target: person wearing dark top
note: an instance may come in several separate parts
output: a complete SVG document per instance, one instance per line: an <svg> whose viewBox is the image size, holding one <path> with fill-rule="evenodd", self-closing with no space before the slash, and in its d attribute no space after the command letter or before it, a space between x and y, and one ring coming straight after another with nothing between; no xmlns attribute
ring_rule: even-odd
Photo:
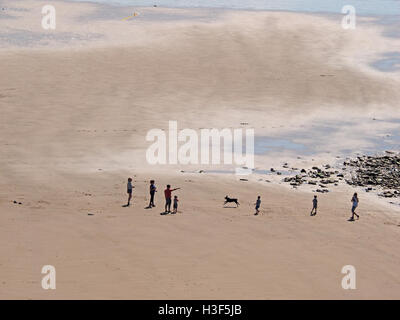
<svg viewBox="0 0 400 320"><path fill-rule="evenodd" d="M126 207L130 206L130 202L132 197L132 190L134 187L132 184L132 178L128 178L127 186L128 200L127 204L124 206Z"/></svg>
<svg viewBox="0 0 400 320"><path fill-rule="evenodd" d="M313 206L310 214L311 216L315 216L317 214L318 200L316 195L314 195L314 197L312 201Z"/></svg>
<svg viewBox="0 0 400 320"><path fill-rule="evenodd" d="M156 181L152 180L150 182L150 200L148 208L149 206L149 208L154 207L155 207L154 200L155 192L157 191L156 189L155 182Z"/></svg>

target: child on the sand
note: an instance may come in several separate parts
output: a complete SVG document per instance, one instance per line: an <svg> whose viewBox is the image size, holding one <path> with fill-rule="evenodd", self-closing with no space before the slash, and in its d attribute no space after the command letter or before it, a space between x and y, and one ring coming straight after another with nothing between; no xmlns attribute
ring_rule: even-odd
<svg viewBox="0 0 400 320"><path fill-rule="evenodd" d="M259 209L261 204L261 200L259 195L255 204L255 208L256 212L255 215L258 215L259 213Z"/></svg>
<svg viewBox="0 0 400 320"><path fill-rule="evenodd" d="M175 194L174 199L173 208L173 212L171 213L176 214L177 212L178 206L178 202L179 202L178 198Z"/></svg>
<svg viewBox="0 0 400 320"><path fill-rule="evenodd" d="M165 211L166 213L170 213L171 201L171 197L172 191L174 191L180 189L180 188L171 189L171 186L169 185L167 185L167 187L164 191L166 203L165 204Z"/></svg>
<svg viewBox="0 0 400 320"><path fill-rule="evenodd" d="M154 196L156 191L157 191L156 189L155 182L154 180L150 180L150 200L148 208L155 207L154 200Z"/></svg>
<svg viewBox="0 0 400 320"><path fill-rule="evenodd" d="M348 220L353 221L354 221L354 215L358 217L356 218L359 219L359 215L355 212L356 208L358 207L359 201L357 193L354 193L353 198L352 196L351 202L353 203L352 206L352 210L351 208L352 214L352 215L350 219Z"/></svg>
<svg viewBox="0 0 400 320"><path fill-rule="evenodd" d="M130 205L130 201L132 197L132 190L134 187L132 184L132 178L128 178L127 186L128 200L126 207L128 207Z"/></svg>
<svg viewBox="0 0 400 320"><path fill-rule="evenodd" d="M317 214L317 210L318 200L316 195L314 195L314 197L312 201L313 205L310 215L313 216L315 216Z"/></svg>

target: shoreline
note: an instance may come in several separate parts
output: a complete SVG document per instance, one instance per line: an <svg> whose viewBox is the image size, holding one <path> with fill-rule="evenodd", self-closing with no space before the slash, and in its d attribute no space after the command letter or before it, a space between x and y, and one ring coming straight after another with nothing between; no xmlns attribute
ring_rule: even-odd
<svg viewBox="0 0 400 320"><path fill-rule="evenodd" d="M212 6L175 6L161 5L155 2L153 4L143 5L135 5L131 4L114 2L112 3L106 3L100 0L89 1L87 0L77 0L72 1L66 1L72 3L84 3L93 4L104 5L112 7L126 7L149 8L156 7L160 8L175 9L196 9L219 10L217 9L226 10L249 11L283 12L303 13L318 14L335 14L335 12L326 10L315 11L308 9L297 10L293 9L283 9L279 8L275 9L271 8L261 8L239 7L231 7L218 6L220 7ZM377 14L368 13L364 13L358 14L363 17L368 17L390 15L397 16L395 15L400 15L400 10L394 14L392 9L390 11ZM338 5L338 9L337 14L341 14L340 9L342 8ZM56 0L59 1L64 1L66 0Z"/></svg>
<svg viewBox="0 0 400 320"><path fill-rule="evenodd" d="M126 14L126 10L132 10L134 6L115 6L111 4L92 2L67 2L63 0L55 2L62 6L60 11L69 13L63 19L63 30L48 31L42 30L36 26L29 33L22 24L17 23L22 18L30 20L32 15L32 6L38 8L46 2L35 2L25 3L30 9L26 12L18 10L20 19L4 19L1 23L5 24L6 29L19 31L15 35L6 33L0 34L0 44L3 43L0 53L31 51L41 53L50 52L90 50L103 50L111 47L118 48L125 48L149 45L144 36L134 38L120 35L126 33L149 32L154 41L156 38L160 28L165 28L164 35L170 30L217 25L228 21L232 22L246 13L251 16L260 14L273 19L281 14L295 17L311 18L315 19L323 25L330 20L331 28L335 21L339 24L343 15L339 13L320 13L277 10L257 10L218 8L140 7L144 12L133 19L122 21ZM394 33L394 27L397 22L389 19L390 23L379 20L386 16L359 16L357 22L359 26L372 34L380 50L359 50L358 56L349 61L349 65L353 64L367 72L373 72L377 75L399 79L400 57L396 53L397 47L400 53L400 36ZM80 8L74 13L71 8ZM111 13L105 8L112 8ZM28 25L34 26L33 20ZM358 50L354 47L353 54ZM17 7L19 3L11 4ZM118 20L115 15L121 15ZM124 32L124 25L128 28Z"/></svg>

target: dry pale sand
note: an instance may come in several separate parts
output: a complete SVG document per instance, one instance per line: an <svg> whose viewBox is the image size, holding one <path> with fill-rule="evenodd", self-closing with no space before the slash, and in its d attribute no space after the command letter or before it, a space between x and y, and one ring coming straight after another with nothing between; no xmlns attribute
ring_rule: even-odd
<svg viewBox="0 0 400 320"><path fill-rule="evenodd" d="M0 299L105 299L397 299L400 295L399 253L400 221L398 210L362 193L359 211L362 219L349 224L352 188L343 186L319 197L320 213L311 219L309 213L313 193L309 190L292 190L275 183L261 183L252 175L246 183L233 175L188 173L179 170L199 170L201 166L151 166L146 163L145 152L149 144L144 137L151 128L167 128L168 120L177 120L180 128L238 128L245 121L260 134L270 134L273 127L290 132L292 125L306 126L314 118L349 119L360 116L398 114L399 78L396 73L381 74L364 63L381 51L399 46L398 40L382 39L379 28L366 23L350 34L343 31L335 19L290 13L246 12L219 11L208 19L206 10L157 9L162 17L172 15L174 19L145 18L150 9L143 9L138 20L106 19L97 5L56 3L61 13L54 36L44 44L36 14L40 13L41 1L17 1L4 4L27 10L7 10L8 15L21 17L0 20L2 26L0 60L0 146ZM179 186L180 212L174 216L162 216L162 191L167 183ZM55 265L57 273L57 290L41 289L42 265ZM357 272L357 290L343 290L341 269L344 265L355 265ZM146 210L148 181L154 178L159 189L154 210ZM134 205L129 208L121 208L126 200L125 186L128 175L134 177ZM327 143L334 145L342 141L354 145L351 128ZM222 208L223 199L226 194L239 198L240 208ZM256 159L256 166L287 160L260 155ZM255 217L253 207L257 194L262 196L262 215ZM69 42L64 39L70 31L80 40ZM92 41L81 34L101 34ZM358 130L373 130L361 121ZM24 36L28 30L33 30L28 41Z"/></svg>

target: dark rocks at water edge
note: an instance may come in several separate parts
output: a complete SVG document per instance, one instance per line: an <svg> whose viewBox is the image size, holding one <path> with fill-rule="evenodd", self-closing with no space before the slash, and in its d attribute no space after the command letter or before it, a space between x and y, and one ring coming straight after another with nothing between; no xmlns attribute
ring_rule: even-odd
<svg viewBox="0 0 400 320"><path fill-rule="evenodd" d="M351 169L351 177L345 180L349 185L368 187L368 191L372 189L371 187L378 187L383 190L379 195L387 198L400 197L400 155L396 155L388 151L388 154L383 156L361 156L353 160L345 161L343 164Z"/></svg>
<svg viewBox="0 0 400 320"><path fill-rule="evenodd" d="M309 170L301 169L300 174L290 177L285 177L282 181L287 182L294 187L299 186L303 184L318 185L323 188L324 192L329 192L326 188L328 184L337 185L338 181L343 179L343 175L336 170L329 170L331 171L321 169L317 167L313 167L313 168ZM330 166L326 164L325 168L330 168ZM322 192L321 190L317 192Z"/></svg>
<svg viewBox="0 0 400 320"><path fill-rule="evenodd" d="M308 170L302 168L299 174L284 178L283 181L289 183L295 188L305 184L314 185L321 188L316 190L316 192L328 192L328 187L332 186L336 186L342 181L350 185L358 187L365 187L365 192L376 191L381 192L377 195L387 198L400 198L400 154L396 154L388 151L386 155L378 156L360 156L354 159L348 160L344 162L342 168L337 170L333 169L330 165L326 165L321 168L315 166Z"/></svg>

